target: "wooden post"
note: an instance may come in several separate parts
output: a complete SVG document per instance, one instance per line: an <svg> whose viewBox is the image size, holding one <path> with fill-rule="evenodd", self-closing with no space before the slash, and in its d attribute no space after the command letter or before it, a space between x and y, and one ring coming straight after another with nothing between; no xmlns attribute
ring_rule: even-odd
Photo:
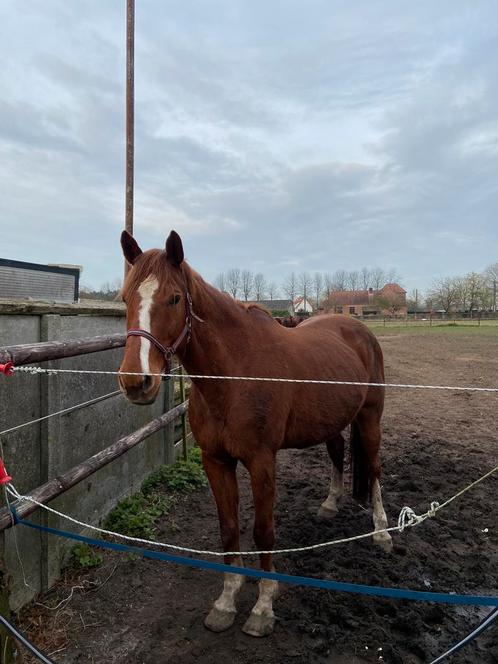
<svg viewBox="0 0 498 664"><path fill-rule="evenodd" d="M184 413L181 418L182 434L182 445L183 459L187 461L187 456L188 452L187 443L186 417L186 413ZM183 366L179 366L179 371L181 376L180 383L180 398L182 403L185 402L186 397L185 384L185 380L184 375Z"/></svg>
<svg viewBox="0 0 498 664"><path fill-rule="evenodd" d="M125 201L125 229L133 236L133 216L134 194L134 43L135 21L135 0L127 0L126 31L126 178ZM125 260L125 276L130 267Z"/></svg>

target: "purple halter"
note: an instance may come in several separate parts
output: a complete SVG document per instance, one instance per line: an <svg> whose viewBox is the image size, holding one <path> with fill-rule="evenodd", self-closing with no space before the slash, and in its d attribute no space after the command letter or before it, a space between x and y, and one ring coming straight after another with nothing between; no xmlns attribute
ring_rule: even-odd
<svg viewBox="0 0 498 664"><path fill-rule="evenodd" d="M150 333L145 330L139 329L131 329L127 331L127 337L134 336L143 337L152 343L161 353L165 357L166 363L166 373L171 373L171 359L177 352L182 342L186 339L187 345L191 337L192 321L194 318L200 322L204 322L201 318L197 316L193 310L192 301L190 294L186 289L185 296L185 305L186 313L185 324L180 334L171 346L166 347L155 337Z"/></svg>

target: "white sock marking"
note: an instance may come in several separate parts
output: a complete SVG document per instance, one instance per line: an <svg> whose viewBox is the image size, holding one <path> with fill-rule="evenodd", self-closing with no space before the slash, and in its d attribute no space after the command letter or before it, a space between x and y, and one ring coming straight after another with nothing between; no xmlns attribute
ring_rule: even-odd
<svg viewBox="0 0 498 664"><path fill-rule="evenodd" d="M256 615L264 615L270 617L274 617L273 606L273 601L277 594L278 588L278 581L266 579L261 579L259 583L259 596L257 601L251 612Z"/></svg>
<svg viewBox="0 0 498 664"><path fill-rule="evenodd" d="M138 288L138 292L141 297L141 301L139 307L139 328L147 332L151 333L151 308L153 301L153 296L159 285L158 281L155 276L150 276L142 282ZM140 336L140 353L141 369L143 373L150 373L149 356L151 344L150 341Z"/></svg>
<svg viewBox="0 0 498 664"><path fill-rule="evenodd" d="M214 606L218 610L226 612L236 612L236 606L235 601L238 593L244 582L245 577L236 574L224 573L224 587L222 593L219 598L215 601ZM243 564L241 557L237 557L231 564L242 568Z"/></svg>
<svg viewBox="0 0 498 664"><path fill-rule="evenodd" d="M326 500L322 503L322 507L331 511L337 511L337 503L343 495L344 491L343 474L338 470L334 464L332 464L332 470L329 494Z"/></svg>

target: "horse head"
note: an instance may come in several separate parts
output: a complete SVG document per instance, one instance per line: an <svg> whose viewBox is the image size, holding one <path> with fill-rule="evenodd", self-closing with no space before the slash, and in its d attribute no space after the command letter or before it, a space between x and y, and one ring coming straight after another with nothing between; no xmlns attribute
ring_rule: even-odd
<svg viewBox="0 0 498 664"><path fill-rule="evenodd" d="M135 404L152 404L159 392L161 377L148 374L159 374L170 371L170 359L189 340L192 310L183 263L184 256L181 238L175 231L171 231L164 250L154 249L142 252L135 239L125 230L120 238L124 256L131 267L125 279L122 294L127 310L127 339L124 357L119 371L138 375L119 375L119 384L126 397Z"/></svg>

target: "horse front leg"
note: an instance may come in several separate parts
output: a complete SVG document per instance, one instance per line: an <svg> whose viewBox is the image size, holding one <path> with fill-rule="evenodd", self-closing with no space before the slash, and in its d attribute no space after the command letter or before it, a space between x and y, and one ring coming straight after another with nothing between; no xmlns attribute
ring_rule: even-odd
<svg viewBox="0 0 498 664"><path fill-rule="evenodd" d="M256 455L248 467L251 479L255 512L254 531L254 540L258 550L272 551L275 542L274 527L275 473L276 462L275 455L269 453L265 455ZM273 603L278 591L278 582L262 578L259 583L259 597L248 619L243 627L243 631L250 635L258 637L269 635L273 631L275 620L273 609ZM260 564L262 569L266 571L275 571L272 562L272 554L260 554Z"/></svg>
<svg viewBox="0 0 498 664"><path fill-rule="evenodd" d="M203 452L203 463L217 505L223 551L240 551L238 511L238 488L236 474L237 461L229 457L220 458ZM221 632L232 626L236 616L236 597L246 578L236 574L225 573L223 591L214 604L204 623L207 628L215 632ZM225 564L243 567L241 557L226 555L224 559Z"/></svg>

